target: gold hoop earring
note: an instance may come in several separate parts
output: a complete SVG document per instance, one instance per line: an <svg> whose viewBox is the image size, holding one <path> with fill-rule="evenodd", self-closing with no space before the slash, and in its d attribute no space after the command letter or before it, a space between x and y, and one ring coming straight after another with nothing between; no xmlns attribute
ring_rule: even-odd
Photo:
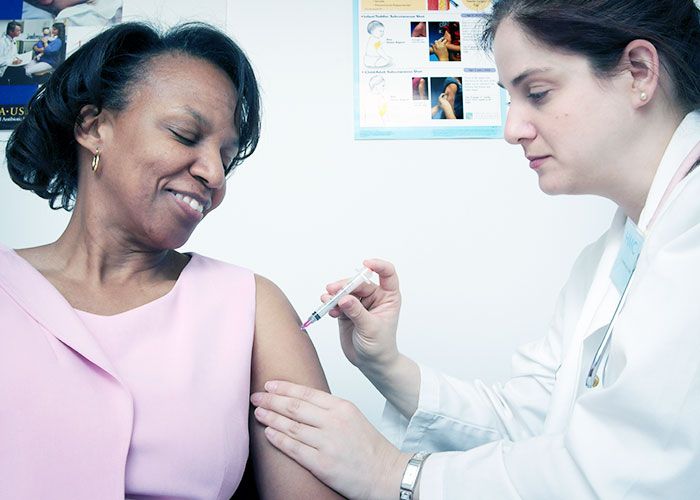
<svg viewBox="0 0 700 500"><path fill-rule="evenodd" d="M91 164L93 173L94 172L96 172L99 166L100 158L100 152L99 148L97 148L92 160L92 164Z"/></svg>
<svg viewBox="0 0 700 500"><path fill-rule="evenodd" d="M641 92L640 97L640 98L642 101L646 101L648 97L646 93L645 92Z"/></svg>

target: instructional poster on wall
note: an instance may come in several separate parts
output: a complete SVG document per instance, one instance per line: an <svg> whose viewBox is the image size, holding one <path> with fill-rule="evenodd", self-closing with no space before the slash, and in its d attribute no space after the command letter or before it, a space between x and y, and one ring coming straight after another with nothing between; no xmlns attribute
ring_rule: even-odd
<svg viewBox="0 0 700 500"><path fill-rule="evenodd" d="M64 0L60 2L41 0L2 0L0 7L0 130L9 130L15 128L25 115L27 103L37 90L61 63L84 43L107 26L121 21L122 11L122 0Z"/></svg>
<svg viewBox="0 0 700 500"><path fill-rule="evenodd" d="M486 15L492 7L492 0L354 0L355 134L355 139L498 138L502 137L507 101L506 93L497 84L498 78L493 59L479 47Z"/></svg>

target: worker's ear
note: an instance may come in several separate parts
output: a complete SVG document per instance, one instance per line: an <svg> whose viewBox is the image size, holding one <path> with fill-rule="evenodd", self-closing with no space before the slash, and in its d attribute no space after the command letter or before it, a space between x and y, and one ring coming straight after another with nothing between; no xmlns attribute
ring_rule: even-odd
<svg viewBox="0 0 700 500"><path fill-rule="evenodd" d="M620 63L626 72L631 76L629 90L629 95L635 108L644 106L651 101L655 93L659 87L659 75L660 65L658 53L654 45L647 40L637 39L628 43L624 51Z"/></svg>

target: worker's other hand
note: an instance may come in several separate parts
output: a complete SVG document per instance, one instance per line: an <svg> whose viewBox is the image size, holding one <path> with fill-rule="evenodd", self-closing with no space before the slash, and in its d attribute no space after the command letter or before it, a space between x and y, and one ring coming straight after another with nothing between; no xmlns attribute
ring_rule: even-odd
<svg viewBox="0 0 700 500"><path fill-rule="evenodd" d="M402 453L390 443L373 427L356 406L349 402L319 390L283 381L270 381L265 384L265 392L251 394L251 403L258 408L253 412L258 422L265 426L265 435L271 444L307 469L320 480L347 498L377 499L398 497L400 483L403 472L411 455Z"/></svg>

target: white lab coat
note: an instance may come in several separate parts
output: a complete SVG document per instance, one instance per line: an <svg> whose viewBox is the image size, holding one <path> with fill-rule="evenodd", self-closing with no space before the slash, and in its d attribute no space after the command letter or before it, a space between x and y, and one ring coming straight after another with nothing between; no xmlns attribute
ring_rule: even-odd
<svg viewBox="0 0 700 500"><path fill-rule="evenodd" d="M547 336L520 349L513 358L513 376L505 385L488 386L479 381L463 382L421 366L421 384L418 409L409 421L388 403L384 412L385 434L405 451L428 450L436 452L425 462L420 481L420 500L447 499L700 499L700 166L691 171L675 189L648 234L630 285L630 291L613 331L611 348L599 387L587 389L584 382L594 352L619 300L619 293L608 278L620 246L626 216L618 211L607 233L581 253L560 296ZM688 115L675 133L659 167L638 224L645 229L674 172L700 140L700 110Z"/></svg>

